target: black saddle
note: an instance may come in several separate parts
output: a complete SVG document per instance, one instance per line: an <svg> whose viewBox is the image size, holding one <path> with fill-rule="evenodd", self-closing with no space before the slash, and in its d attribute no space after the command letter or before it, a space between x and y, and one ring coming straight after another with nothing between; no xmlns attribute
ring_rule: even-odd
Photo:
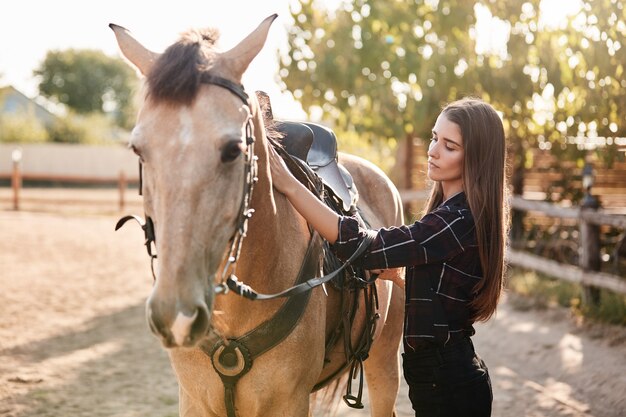
<svg viewBox="0 0 626 417"><path fill-rule="evenodd" d="M318 124L307 122L281 121L275 120L275 128L283 136L281 142L288 153L306 162L321 178L323 182L336 196L341 201L344 212L349 212L355 210L358 199L358 192L351 175L346 168L338 163L337 140L333 131L326 127Z"/></svg>

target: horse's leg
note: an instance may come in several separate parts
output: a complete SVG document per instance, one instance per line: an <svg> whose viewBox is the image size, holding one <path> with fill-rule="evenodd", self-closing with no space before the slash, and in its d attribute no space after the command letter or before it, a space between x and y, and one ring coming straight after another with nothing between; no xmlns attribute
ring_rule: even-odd
<svg viewBox="0 0 626 417"><path fill-rule="evenodd" d="M393 284L393 290L386 323L381 333L372 346L368 359L364 362L364 366L370 401L371 417L389 417L396 416L395 409L395 403L397 398L400 382L400 376L399 359L396 353L402 336L402 326L404 311L404 291Z"/></svg>

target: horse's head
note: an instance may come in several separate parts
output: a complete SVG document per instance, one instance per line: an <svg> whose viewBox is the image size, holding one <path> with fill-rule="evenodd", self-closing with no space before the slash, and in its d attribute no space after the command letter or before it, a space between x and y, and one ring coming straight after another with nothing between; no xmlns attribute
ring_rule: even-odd
<svg viewBox="0 0 626 417"><path fill-rule="evenodd" d="M247 140L251 133L264 134L258 104L254 97L247 98L241 86L242 75L264 44L275 14L264 20L250 35L229 51L220 52L215 48L216 31L190 31L161 55L147 50L122 27L111 25L123 54L146 78L146 88L143 102L131 137L130 146L140 157L143 168L143 191L145 212L154 222L158 260L155 285L147 303L147 315L152 331L159 335L166 347L193 346L206 335L209 329L215 293L213 284L217 273L222 265L242 217L242 205L247 193L247 171L253 165Z"/></svg>

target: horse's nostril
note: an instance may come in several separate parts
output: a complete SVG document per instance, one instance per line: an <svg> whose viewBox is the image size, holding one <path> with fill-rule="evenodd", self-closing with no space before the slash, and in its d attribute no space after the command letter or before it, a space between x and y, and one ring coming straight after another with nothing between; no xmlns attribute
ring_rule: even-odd
<svg viewBox="0 0 626 417"><path fill-rule="evenodd" d="M209 324L208 312L206 307L202 306L198 306L192 315L187 315L180 311L178 313L170 329L170 332L173 337L176 346L192 346L207 333Z"/></svg>
<svg viewBox="0 0 626 417"><path fill-rule="evenodd" d="M196 314L195 320L192 325L191 330L189 337L192 344L206 335L210 326L208 308L203 305L198 307Z"/></svg>
<svg viewBox="0 0 626 417"><path fill-rule="evenodd" d="M160 337L165 347L190 346L194 345L207 334L210 325L209 318L208 307L202 303L194 308L166 308L166 305L155 302L152 298L147 302L146 309L146 314L150 329L156 335Z"/></svg>
<svg viewBox="0 0 626 417"><path fill-rule="evenodd" d="M146 317L151 331L156 335L163 334L164 327L158 317L154 314L149 302L146 305Z"/></svg>
<svg viewBox="0 0 626 417"><path fill-rule="evenodd" d="M191 330L196 319L198 315L198 309L190 316L188 316L182 312L179 311L170 329L175 341L176 345L181 346L187 342L191 335Z"/></svg>

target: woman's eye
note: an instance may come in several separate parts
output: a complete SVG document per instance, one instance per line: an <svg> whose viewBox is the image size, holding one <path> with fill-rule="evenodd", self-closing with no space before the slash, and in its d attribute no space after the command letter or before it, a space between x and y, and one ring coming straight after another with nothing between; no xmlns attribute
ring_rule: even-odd
<svg viewBox="0 0 626 417"><path fill-rule="evenodd" d="M242 154L243 150L243 142L240 140L233 141L229 141L222 147L221 152L221 162L225 163L234 161L238 156Z"/></svg>

